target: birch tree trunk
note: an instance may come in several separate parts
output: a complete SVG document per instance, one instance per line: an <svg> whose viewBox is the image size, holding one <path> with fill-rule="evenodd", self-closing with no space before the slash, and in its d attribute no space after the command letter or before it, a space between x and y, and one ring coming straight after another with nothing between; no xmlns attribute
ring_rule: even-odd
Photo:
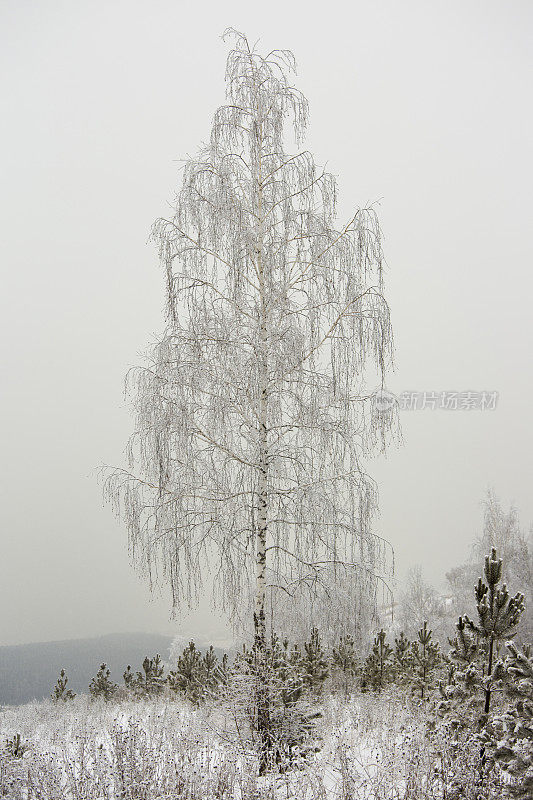
<svg viewBox="0 0 533 800"><path fill-rule="evenodd" d="M272 744L270 712L270 702L266 664L266 568L269 500L268 493L268 478L269 456L268 442L269 410L269 368L268 364L269 336L268 302L265 275L265 257L263 235L263 212L262 166L263 144L261 111L254 97L255 118L253 122L256 154L257 204L256 210L258 231L256 252L259 295L259 329L258 333L259 351L259 433L257 510L257 553L255 599L254 632L256 663L256 699L257 727L261 745L259 773L263 774L268 770ZM254 87L256 92L257 83L254 76Z"/></svg>
<svg viewBox="0 0 533 800"><path fill-rule="evenodd" d="M255 118L253 122L255 138L257 195L257 269L259 289L259 329L258 334L259 348L259 441L257 511L257 561L254 628L256 645L260 652L264 653L266 637L266 616L265 612L266 592L266 566L268 514L268 467L269 463L268 440L269 371L268 364L269 328L264 258L263 226L262 163L263 142L261 111L254 97ZM254 75L254 88L257 80Z"/></svg>

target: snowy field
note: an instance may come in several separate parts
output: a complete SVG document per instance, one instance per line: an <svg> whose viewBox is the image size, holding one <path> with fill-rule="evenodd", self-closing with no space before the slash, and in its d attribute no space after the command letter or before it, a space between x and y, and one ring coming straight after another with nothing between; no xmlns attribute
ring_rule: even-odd
<svg viewBox="0 0 533 800"><path fill-rule="evenodd" d="M319 751L281 774L257 778L257 757L233 705L214 704L196 709L182 702L159 700L115 703L91 702L84 696L64 705L47 701L4 709L0 716L0 734L3 746L0 764L1 797L8 798L35 798L41 800L97 800L171 798L297 798L301 800L338 797L353 800L373 800L442 797L437 763L431 754L421 714L415 702L375 695L359 695L349 698L328 697L322 704L323 715L317 726L317 739L322 743ZM13 753L19 733L22 752Z"/></svg>

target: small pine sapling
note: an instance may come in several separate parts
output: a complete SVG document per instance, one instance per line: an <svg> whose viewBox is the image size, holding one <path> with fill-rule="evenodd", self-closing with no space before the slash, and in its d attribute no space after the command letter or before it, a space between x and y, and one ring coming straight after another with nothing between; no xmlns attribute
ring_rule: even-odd
<svg viewBox="0 0 533 800"><path fill-rule="evenodd" d="M276 635L272 634L270 647L267 651L267 663L269 668L272 696L280 700L284 709L294 705L301 697L304 691L306 676L306 667L298 647L296 646L290 651L288 639L281 642Z"/></svg>
<svg viewBox="0 0 533 800"><path fill-rule="evenodd" d="M443 700L439 710L445 714L454 713L456 726L476 727L480 732L486 722L490 709L494 647L504 640L514 637L524 608L523 595L519 593L511 598L505 585L498 589L502 573L502 563L493 547L490 555L485 558L485 583L480 577L475 588L476 606L478 621L474 622L466 615L460 618L456 626L456 636L452 643L453 647L449 654L449 660L453 666L451 685L441 689ZM476 719L472 720L472 711Z"/></svg>
<svg viewBox="0 0 533 800"><path fill-rule="evenodd" d="M441 699L437 707L438 714L443 717L448 727L455 731L474 727L479 729L479 720L481 713L481 691L483 684L482 653L478 638L473 636L467 629L464 618L460 617L456 625L456 633L454 639L450 640L451 648L447 660L450 668L447 683L439 682L439 688Z"/></svg>
<svg viewBox="0 0 533 800"><path fill-rule="evenodd" d="M441 662L441 657L439 645L432 641L432 631L427 629L427 623L425 620L423 626L417 633L418 640L411 644L411 660L413 671L412 682L415 689L420 691L420 696L422 700L431 686L435 671Z"/></svg>
<svg viewBox="0 0 533 800"><path fill-rule="evenodd" d="M66 702L75 698L76 695L69 689L67 689L68 678L64 669L61 669L59 676L51 697L54 702Z"/></svg>
<svg viewBox="0 0 533 800"><path fill-rule="evenodd" d="M125 688L127 695L136 694L136 677L131 668L129 664L123 674L123 677Z"/></svg>
<svg viewBox="0 0 533 800"><path fill-rule="evenodd" d="M92 699L103 698L106 702L114 698L118 688L117 684L110 679L110 671L104 662L100 667L96 676L91 680L89 688Z"/></svg>
<svg viewBox="0 0 533 800"><path fill-rule="evenodd" d="M229 665L228 654L224 653L221 661L217 661L216 665L212 673L211 680L212 692L215 693L223 686L227 686L229 679L230 669Z"/></svg>
<svg viewBox="0 0 533 800"><path fill-rule="evenodd" d="M146 656L142 664L142 672L137 673L138 682L142 689L144 694L149 697L158 695L162 693L165 685L164 670L160 655L156 654L154 658L151 659Z"/></svg>
<svg viewBox="0 0 533 800"><path fill-rule="evenodd" d="M257 707L251 698L249 692L253 693L256 680L261 676L268 700L269 769L282 772L317 751L320 739L315 723L323 715L316 705L316 697L309 701L305 697L307 688L316 695L316 688L309 681L310 675L320 675L319 663L323 655L319 638L312 636L313 646L309 647L309 641L303 653L296 643L292 647L287 639L282 640L272 631L263 659L257 659L254 646L250 649L244 645L234 662L233 669L234 689L240 682L244 700L245 711L255 735L261 734L257 722Z"/></svg>
<svg viewBox="0 0 533 800"><path fill-rule="evenodd" d="M296 643L294 643L288 657L289 662L295 670L303 670L303 655L300 646Z"/></svg>
<svg viewBox="0 0 533 800"><path fill-rule="evenodd" d="M489 714L491 695L491 679L495 643L514 637L522 614L524 610L524 596L520 592L511 598L505 584L501 588L497 588L502 576L502 560L497 557L496 549L492 548L491 554L485 558L485 573L486 585L480 577L475 590L478 620L476 624L465 615L465 625L473 634L486 643L488 651L488 659L485 674L489 680L485 680L485 698L484 711L485 715Z"/></svg>
<svg viewBox="0 0 533 800"><path fill-rule="evenodd" d="M216 683L215 676L216 668L218 664L218 659L215 653L212 644L204 655L202 665L205 678L205 683L207 687L212 688Z"/></svg>
<svg viewBox="0 0 533 800"><path fill-rule="evenodd" d="M512 642L506 642L508 656L497 663L494 670L494 679L499 681L503 687L509 703L506 712L497 716L487 725L484 744L494 760L509 777L509 781L504 784L505 795L516 800L529 800L533 795L533 654L530 646L524 647L521 652Z"/></svg>
<svg viewBox="0 0 533 800"><path fill-rule="evenodd" d="M490 555L486 557L484 570L485 582L480 578L475 588L477 623L465 615L460 618L456 626L456 635L448 658L453 667L450 684L440 688L443 699L438 707L438 711L444 718L444 732L447 737L452 736L453 746L458 754L472 752L470 767L478 772L477 784L481 787L491 771L493 758L489 763L491 722L489 717L493 684L498 680L498 674L493 674L494 648L504 640L514 637L524 608L523 596L520 592L510 598L506 585L498 587L502 574L502 560L497 557L496 549L492 548ZM481 741L482 746L478 757L473 756L472 748L476 748Z"/></svg>
<svg viewBox="0 0 533 800"><path fill-rule="evenodd" d="M196 648L195 643L191 641L179 658L175 670L170 671L167 680L167 682L172 692L182 694L190 701L198 705L204 698L205 694L205 684L206 680L205 671L206 667L200 651ZM211 663L211 656L208 656L208 663Z"/></svg>
<svg viewBox="0 0 533 800"><path fill-rule="evenodd" d="M224 653L221 661L217 663L213 673L213 677L217 687L225 686L228 684L229 676L230 672L229 661L227 653Z"/></svg>
<svg viewBox="0 0 533 800"><path fill-rule="evenodd" d="M27 746L23 741L20 733L19 733L13 735L12 739L6 739L5 750L6 755L13 758L22 758ZM0 789L2 789L2 795L4 790L2 786L0 786Z"/></svg>
<svg viewBox="0 0 533 800"><path fill-rule="evenodd" d="M220 662L214 651L212 644L204 655L202 662L203 672L203 680L206 693L211 694L215 694L221 684L223 685L227 683L228 675L228 659L227 654L223 654L222 662Z"/></svg>
<svg viewBox="0 0 533 800"><path fill-rule="evenodd" d="M266 661L268 673L270 709L269 714L271 733L277 770L283 771L291 767L295 760L301 759L318 749L317 742L316 720L322 716L315 703L307 703L303 700L305 689L316 695L320 692L323 682L327 676L327 664L317 629L312 630L310 641L304 644L304 654L296 644L291 650L288 639L281 642L274 632L271 637L271 641L266 653Z"/></svg>
<svg viewBox="0 0 533 800"><path fill-rule="evenodd" d="M340 672L345 696L348 697L350 684L357 672L358 668L358 660L356 652L354 638L349 634L344 634L340 636L338 644L332 648L332 662L333 668Z"/></svg>
<svg viewBox="0 0 533 800"><path fill-rule="evenodd" d="M369 685L373 690L381 691L386 684L391 678L393 674L392 649L386 641L386 633L382 628L375 638L371 652L366 660L363 673L362 686L363 689Z"/></svg>
<svg viewBox="0 0 533 800"><path fill-rule="evenodd" d="M304 652L302 661L304 681L309 689L315 693L319 693L321 690L325 681L329 674L327 659L322 646L318 630L316 627L312 629L309 641L304 644Z"/></svg>
<svg viewBox="0 0 533 800"><path fill-rule="evenodd" d="M405 684L409 682L411 676L412 666L411 642L402 631L399 637L395 637L395 645L393 655L393 666L395 679L398 684Z"/></svg>

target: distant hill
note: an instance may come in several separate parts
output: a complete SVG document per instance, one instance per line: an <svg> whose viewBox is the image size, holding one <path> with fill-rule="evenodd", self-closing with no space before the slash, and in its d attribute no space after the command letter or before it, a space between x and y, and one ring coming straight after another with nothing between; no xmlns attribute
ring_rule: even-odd
<svg viewBox="0 0 533 800"><path fill-rule="evenodd" d="M122 683L122 675L128 663L135 670L141 669L142 661L146 655L151 657L157 653L167 662L172 638L158 634L124 633L84 639L37 643L0 647L0 704L15 705L50 696L61 668L65 668L69 681L67 686L77 693L87 693L90 680L96 673L100 665L105 662L111 670L111 676L117 683Z"/></svg>

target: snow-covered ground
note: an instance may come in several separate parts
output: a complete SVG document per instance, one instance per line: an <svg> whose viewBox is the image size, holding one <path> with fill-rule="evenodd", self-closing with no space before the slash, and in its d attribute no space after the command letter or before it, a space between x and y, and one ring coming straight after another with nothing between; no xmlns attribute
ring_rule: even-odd
<svg viewBox="0 0 533 800"><path fill-rule="evenodd" d="M316 730L321 749L304 763L281 774L257 778L257 760L241 717L230 704L213 703L197 709L176 700L126 701L119 703L90 702L85 696L65 704L42 702L4 709L0 715L1 756L0 761L0 797L48 800L115 800L119 798L199 798L294 798L298 800L315 800L338 797L348 800L398 800L402 798L436 798L440 796L435 759L431 754L420 710L415 701L385 696L359 695L350 698L328 697L321 704L323 715ZM19 733L23 754L14 756L8 743Z"/></svg>

